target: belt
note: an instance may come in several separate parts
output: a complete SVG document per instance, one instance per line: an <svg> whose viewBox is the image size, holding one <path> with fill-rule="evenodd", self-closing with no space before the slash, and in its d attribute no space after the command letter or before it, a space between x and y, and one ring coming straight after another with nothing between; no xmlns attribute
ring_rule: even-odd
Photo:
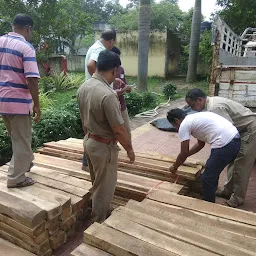
<svg viewBox="0 0 256 256"><path fill-rule="evenodd" d="M117 140L115 139L106 139L99 136L93 134L89 134L88 137L96 141L106 144L110 144L112 141L115 145L117 142Z"/></svg>

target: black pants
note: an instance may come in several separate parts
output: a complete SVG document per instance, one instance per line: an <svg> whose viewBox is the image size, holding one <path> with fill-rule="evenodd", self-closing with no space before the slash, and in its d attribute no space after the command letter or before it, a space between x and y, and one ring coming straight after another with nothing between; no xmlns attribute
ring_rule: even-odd
<svg viewBox="0 0 256 256"><path fill-rule="evenodd" d="M215 195L218 185L219 176L225 167L233 161L234 161L240 149L240 145L241 143L240 138L238 135L234 137L232 141L222 148L212 149L211 152L210 156L206 163L205 170L200 179L201 181L202 189L203 195L202 193L203 200L211 202L215 202Z"/></svg>

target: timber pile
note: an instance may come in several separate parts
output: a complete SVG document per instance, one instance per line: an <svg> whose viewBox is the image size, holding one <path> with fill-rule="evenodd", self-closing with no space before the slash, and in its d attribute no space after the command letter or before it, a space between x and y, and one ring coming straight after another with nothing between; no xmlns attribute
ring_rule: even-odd
<svg viewBox="0 0 256 256"><path fill-rule="evenodd" d="M70 254L74 256L82 256L95 255L102 256L111 255L122 256L126 255L151 256L157 255L166 256L178 255L199 256L229 255L232 256L256 255L255 249L256 241L256 214L211 203L163 191L155 191L148 195L148 198L140 202L130 200L125 207L118 207L103 224L95 223L88 228L84 233L84 243Z"/></svg>
<svg viewBox="0 0 256 256"><path fill-rule="evenodd" d="M130 173L146 177L160 180L173 182L174 178L170 176L168 169L170 167L170 163L174 163L176 159L172 157L155 153L151 153L135 152L136 156L136 160L134 164L130 164L125 152L120 150L119 157L119 171ZM84 149L83 148L83 140L79 139L70 138L70 139L53 142L45 143L43 148L39 149L38 153L72 160L80 162L82 161ZM177 174L187 180L197 180L200 175L204 165L205 164L200 161L189 159L178 169Z"/></svg>
<svg viewBox="0 0 256 256"><path fill-rule="evenodd" d="M73 152L63 151L68 154L61 157L35 153L34 166L27 175L37 181L35 185L28 187L10 189L6 188L6 184L8 165L0 166L0 237L29 251L37 255L52 255L52 250L56 249L64 243L70 237L74 234L76 228L81 227L82 222L89 210L89 203L90 197L89 190L91 186L89 171L81 171L81 163L82 153L80 153L80 160L68 160L66 156ZM157 190L176 193L181 193L184 186L159 179L154 179L137 175L134 171L137 167L133 165L132 172L124 171L130 168L122 166L123 171L118 170L118 179L116 191L112 204L114 208L125 205L130 199L141 201L151 192ZM144 171L151 167L145 166ZM160 172L157 168L155 172Z"/></svg>
<svg viewBox="0 0 256 256"><path fill-rule="evenodd" d="M37 255L41 255L45 256L52 255L52 250L56 249L66 242L67 238L71 237L77 228L81 227L83 218L84 218L90 196L88 191L91 186L90 182L66 175L47 167L43 168L36 165L33 167L28 175L37 181L35 185L28 187L7 189L6 184L8 165L0 167L0 237L29 251ZM14 255L23 255L18 253ZM8 254L0 254L1 255L10 255Z"/></svg>

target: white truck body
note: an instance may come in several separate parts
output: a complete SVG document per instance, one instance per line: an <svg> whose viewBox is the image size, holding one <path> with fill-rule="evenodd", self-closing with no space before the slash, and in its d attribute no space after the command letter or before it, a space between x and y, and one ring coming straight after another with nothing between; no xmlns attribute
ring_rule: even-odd
<svg viewBox="0 0 256 256"><path fill-rule="evenodd" d="M247 28L241 36L236 35L228 26L228 25L217 16L213 25L213 42L214 48L211 79L210 92L213 95L224 97L237 101L248 107L256 107L256 39L256 35L255 33L256 29L252 28Z"/></svg>

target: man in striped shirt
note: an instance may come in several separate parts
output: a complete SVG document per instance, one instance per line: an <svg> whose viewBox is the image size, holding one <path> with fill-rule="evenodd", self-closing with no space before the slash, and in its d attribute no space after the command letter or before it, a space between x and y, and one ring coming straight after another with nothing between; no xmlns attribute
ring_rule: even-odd
<svg viewBox="0 0 256 256"><path fill-rule="evenodd" d="M30 178L25 176L25 173L30 170L34 156L31 148L32 134L32 125L31 114L33 114L35 123L40 120L40 111L38 85L38 81L40 77L36 60L34 47L29 42L32 38L33 19L25 14L18 14L13 21L13 31L4 36L0 37L0 114L2 117L12 141L12 147L13 153L8 172L7 187L22 187L34 184L34 181Z"/></svg>

